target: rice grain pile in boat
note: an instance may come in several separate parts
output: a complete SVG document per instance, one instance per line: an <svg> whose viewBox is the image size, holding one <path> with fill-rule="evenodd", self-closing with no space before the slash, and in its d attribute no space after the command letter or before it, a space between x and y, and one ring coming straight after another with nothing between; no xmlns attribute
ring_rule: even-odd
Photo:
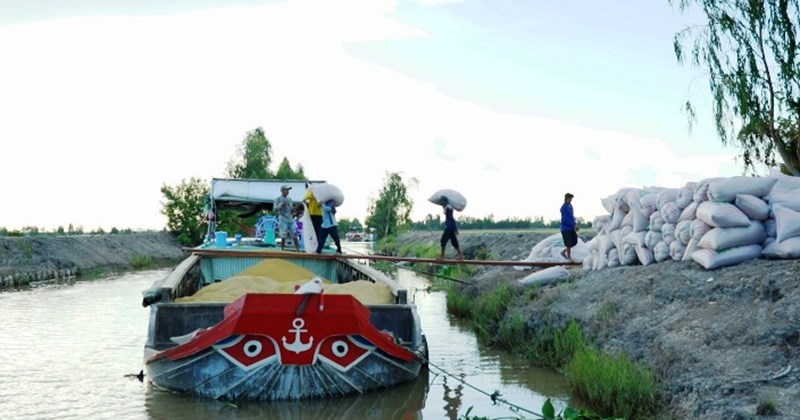
<svg viewBox="0 0 800 420"><path fill-rule="evenodd" d="M291 294L295 292L295 287L304 284L315 277L314 273L299 266L283 260L266 260L241 272L227 280L206 286L193 295L176 299L176 303L218 302L223 303L229 303L248 293L280 293ZM360 280L343 284L335 284L323 278L323 290L325 294L349 294L353 296L363 304L388 304L394 302L394 297L387 285Z"/></svg>

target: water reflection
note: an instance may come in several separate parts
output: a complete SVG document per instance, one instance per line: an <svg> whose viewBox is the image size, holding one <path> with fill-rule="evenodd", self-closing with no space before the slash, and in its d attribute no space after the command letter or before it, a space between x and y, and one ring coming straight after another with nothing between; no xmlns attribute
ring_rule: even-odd
<svg viewBox="0 0 800 420"><path fill-rule="evenodd" d="M212 417L216 419L278 419L285 420L320 419L324 420L359 419L399 419L410 420L423 418L422 412L427 396L429 380L429 371L424 368L417 380L391 388L354 396L338 398L314 400L237 403L228 403L211 400L205 400L176 395L155 389L150 389L145 404L148 415L154 419L195 419Z"/></svg>
<svg viewBox="0 0 800 420"><path fill-rule="evenodd" d="M141 307L141 292L167 273L166 269L123 274L94 281L80 281L0 293L3 317L0 327L0 410L4 419L101 418L128 419L274 418L281 419L456 419L472 406L472 416L501 417L536 417L494 402L487 396L497 390L505 400L538 412L546 397L552 397L558 410L569 400L567 383L562 377L548 370L532 368L525 361L506 352L481 346L469 325L446 314L445 293L427 291L428 280L408 270L399 270L396 277L412 292L429 345L431 367L412 382L376 392L327 400L231 404L176 395L155 389L148 383L125 377L141 371L143 346L146 336L149 310ZM361 243L364 252L370 243Z"/></svg>

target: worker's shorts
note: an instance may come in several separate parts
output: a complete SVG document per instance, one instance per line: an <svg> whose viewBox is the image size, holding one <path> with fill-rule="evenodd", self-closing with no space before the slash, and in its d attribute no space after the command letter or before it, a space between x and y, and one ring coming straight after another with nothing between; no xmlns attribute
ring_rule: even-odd
<svg viewBox="0 0 800 420"><path fill-rule="evenodd" d="M297 233L296 228L296 223L294 220L288 221L279 220L278 224L279 226L280 237L284 238L288 238L295 237Z"/></svg>

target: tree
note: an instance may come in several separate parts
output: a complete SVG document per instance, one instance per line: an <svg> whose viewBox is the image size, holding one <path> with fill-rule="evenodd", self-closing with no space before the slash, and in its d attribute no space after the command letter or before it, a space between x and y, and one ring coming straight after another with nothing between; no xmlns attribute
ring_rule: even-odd
<svg viewBox="0 0 800 420"><path fill-rule="evenodd" d="M279 166L274 176L275 179L305 179L302 165L298 164L296 169L292 169L288 159L284 157Z"/></svg>
<svg viewBox="0 0 800 420"><path fill-rule="evenodd" d="M668 0L683 13L697 5L708 18L706 26L688 27L675 35L674 49L678 62L682 64L689 54L692 65L708 70L714 120L718 134L723 144L733 142L740 148L746 171L754 169L757 162L772 166L776 165L776 156L781 158L785 171L800 177L800 63L798 59L797 31L800 26L800 9L796 0ZM685 106L691 126L695 117L695 109L688 100Z"/></svg>
<svg viewBox="0 0 800 420"><path fill-rule="evenodd" d="M231 178L244 179L268 179L272 178L269 169L272 157L271 145L264 132L263 128L259 127L254 130L247 133L241 144L238 146L237 155L227 163L227 176Z"/></svg>
<svg viewBox="0 0 800 420"><path fill-rule="evenodd" d="M407 192L409 188L416 185L417 181L413 177L409 182L409 186L405 184L400 174L387 172L387 176L377 199L371 200L368 209L368 214L365 222L367 226L374 229L380 238L385 238L398 233L410 223L410 214L413 206L413 202L408 196Z"/></svg>
<svg viewBox="0 0 800 420"><path fill-rule="evenodd" d="M182 245L193 246L202 242L207 230L204 206L205 197L210 193L210 189L206 182L198 178L193 177L188 180L183 180L175 186L162 185L161 192L167 200L162 205L162 213L168 218L167 227L177 238Z"/></svg>

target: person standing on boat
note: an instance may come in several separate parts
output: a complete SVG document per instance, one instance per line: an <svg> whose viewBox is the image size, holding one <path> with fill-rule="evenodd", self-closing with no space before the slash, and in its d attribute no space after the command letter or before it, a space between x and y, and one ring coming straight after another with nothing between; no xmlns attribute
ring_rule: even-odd
<svg viewBox="0 0 800 420"><path fill-rule="evenodd" d="M323 216L323 212L322 207L315 197L311 188L308 188L304 197L304 201L307 206L309 215L313 226L316 238L319 239L321 235L322 224Z"/></svg>
<svg viewBox="0 0 800 420"><path fill-rule="evenodd" d="M292 187L285 185L281 185L281 195L276 198L274 204L274 210L278 216L278 222L280 233L282 239L281 244L281 250L285 250L286 241L290 236L293 241L296 251L300 252L295 220L293 216L293 201L288 195L289 191Z"/></svg>
<svg viewBox="0 0 800 420"><path fill-rule="evenodd" d="M342 252L336 219L335 215L336 211L336 207L333 200L327 200L322 206L323 213L321 234L318 239L318 243L316 253L321 253L327 238L330 235L336 245L337 253L341 254Z"/></svg>
<svg viewBox="0 0 800 420"><path fill-rule="evenodd" d="M561 255L566 259L571 261L571 250L577 243L578 237L577 233L578 229L574 215L574 211L571 202L574 196L570 193L565 193L564 202L560 208L561 218L560 231L561 229L562 238L565 245L565 249L561 251Z"/></svg>
<svg viewBox="0 0 800 420"><path fill-rule="evenodd" d="M463 260L464 258L463 252L461 249L457 238L458 232L457 224L453 215L454 210L453 206L449 204L449 200L446 196L442 196L441 201L445 216L445 227L440 241L441 251L439 259L444 259L444 256L447 242L449 241L459 254L459 259Z"/></svg>

